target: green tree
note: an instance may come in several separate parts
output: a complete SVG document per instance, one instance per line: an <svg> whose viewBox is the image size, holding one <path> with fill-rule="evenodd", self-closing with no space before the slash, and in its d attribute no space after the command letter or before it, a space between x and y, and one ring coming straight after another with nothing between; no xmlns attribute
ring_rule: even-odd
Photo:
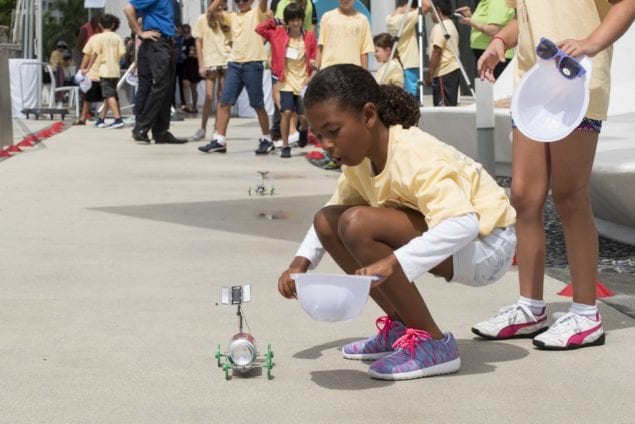
<svg viewBox="0 0 635 424"><path fill-rule="evenodd" d="M16 7L16 0L0 0L0 25L9 26L11 22L11 16Z"/></svg>
<svg viewBox="0 0 635 424"><path fill-rule="evenodd" d="M58 40L64 40L68 45L70 50L75 45L77 32L80 26L84 24L88 19L88 13L84 6L84 0L58 0L54 5L51 11L47 12L43 18L43 48L45 53L45 57L49 56ZM52 16L53 11L58 11L62 18L57 22Z"/></svg>

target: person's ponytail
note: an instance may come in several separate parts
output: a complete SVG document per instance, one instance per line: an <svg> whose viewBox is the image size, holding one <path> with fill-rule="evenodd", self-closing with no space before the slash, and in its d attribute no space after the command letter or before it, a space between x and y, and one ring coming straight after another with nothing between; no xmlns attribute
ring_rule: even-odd
<svg viewBox="0 0 635 424"><path fill-rule="evenodd" d="M418 102L413 96L404 91L401 87L394 85L379 85L381 95L378 105L379 116L384 125L389 126L400 124L405 128L418 125L420 117L420 111Z"/></svg>

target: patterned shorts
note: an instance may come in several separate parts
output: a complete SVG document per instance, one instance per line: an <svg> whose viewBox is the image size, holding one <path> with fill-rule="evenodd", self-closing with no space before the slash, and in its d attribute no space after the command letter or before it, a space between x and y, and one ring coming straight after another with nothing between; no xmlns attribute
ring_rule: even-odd
<svg viewBox="0 0 635 424"><path fill-rule="evenodd" d="M594 132L600 134L602 126L602 121L588 118L584 117L581 123L576 127L575 131L589 131ZM512 116L512 128L517 128L514 121Z"/></svg>

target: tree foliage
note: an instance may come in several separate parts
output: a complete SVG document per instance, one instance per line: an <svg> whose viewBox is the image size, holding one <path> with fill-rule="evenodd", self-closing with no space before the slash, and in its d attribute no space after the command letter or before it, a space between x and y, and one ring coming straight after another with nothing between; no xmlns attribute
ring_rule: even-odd
<svg viewBox="0 0 635 424"><path fill-rule="evenodd" d="M17 0L0 0L0 25L9 26L11 22L11 16L14 9L15 11Z"/></svg>
<svg viewBox="0 0 635 424"><path fill-rule="evenodd" d="M84 0L60 0L53 4L52 10L48 11L43 18L43 49L47 58L55 47L56 42L63 39L71 50L75 44L78 30L88 19L88 13L84 6ZM51 16L55 10L62 16L59 22Z"/></svg>

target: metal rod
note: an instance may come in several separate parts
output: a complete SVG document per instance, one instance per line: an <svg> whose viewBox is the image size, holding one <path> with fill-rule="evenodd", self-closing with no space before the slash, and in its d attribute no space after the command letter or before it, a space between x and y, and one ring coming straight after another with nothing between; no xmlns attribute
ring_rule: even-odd
<svg viewBox="0 0 635 424"><path fill-rule="evenodd" d="M476 95L471 82L460 59L459 55L452 43L448 43L450 49L458 64L465 82L474 98L476 97ZM444 38L449 41L451 37L446 28L432 0L428 0L430 3L433 12L440 25L444 34Z"/></svg>
<svg viewBox="0 0 635 424"><path fill-rule="evenodd" d="M423 34L425 33L423 10L421 4L419 4L418 9L418 31L419 53L419 80L418 84L419 98L419 103L422 107L424 103L424 83L423 85L424 77L424 64L423 55L425 51L424 40Z"/></svg>

